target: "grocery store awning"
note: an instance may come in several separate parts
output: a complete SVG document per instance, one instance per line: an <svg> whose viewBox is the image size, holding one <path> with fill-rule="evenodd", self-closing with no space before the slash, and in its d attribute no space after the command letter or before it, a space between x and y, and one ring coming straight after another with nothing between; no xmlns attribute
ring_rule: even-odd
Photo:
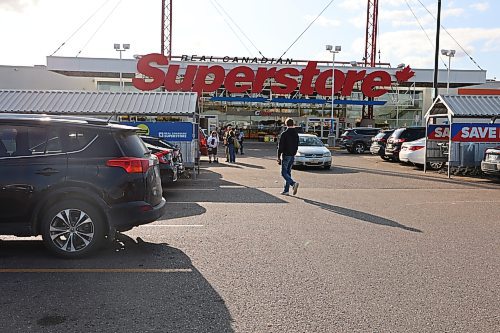
<svg viewBox="0 0 500 333"><path fill-rule="evenodd" d="M456 118L491 118L500 116L500 96L496 95L439 95L428 111L425 116L427 118L431 116L441 115L445 116L449 115Z"/></svg>
<svg viewBox="0 0 500 333"><path fill-rule="evenodd" d="M193 92L105 92L42 90L0 90L0 112L19 113L69 114L76 115L154 115L190 116L198 112L197 103L197 93Z"/></svg>

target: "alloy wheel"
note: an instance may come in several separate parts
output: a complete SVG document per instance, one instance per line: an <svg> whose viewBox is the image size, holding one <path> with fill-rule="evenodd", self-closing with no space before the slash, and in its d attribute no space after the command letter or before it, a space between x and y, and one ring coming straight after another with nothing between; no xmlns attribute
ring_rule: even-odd
<svg viewBox="0 0 500 333"><path fill-rule="evenodd" d="M88 214L81 210L77 209L64 209L57 214L50 222L50 238L55 246L62 251L67 252L76 252L84 249L93 241L95 229L94 223Z"/></svg>

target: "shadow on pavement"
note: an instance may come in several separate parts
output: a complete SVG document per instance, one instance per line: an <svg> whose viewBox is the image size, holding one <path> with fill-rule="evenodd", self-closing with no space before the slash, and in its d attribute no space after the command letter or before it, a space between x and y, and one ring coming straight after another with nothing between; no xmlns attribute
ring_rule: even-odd
<svg viewBox="0 0 500 333"><path fill-rule="evenodd" d="M393 171L389 171L370 169L358 167L343 167L347 170L351 170L354 172L365 173L377 175L381 175L397 177L408 179L421 180L429 181L433 182L450 184L461 185L469 187L487 189L496 189L500 188L494 183L473 183L461 180L448 179L440 178L432 175L417 175L406 173L400 173Z"/></svg>
<svg viewBox="0 0 500 333"><path fill-rule="evenodd" d="M421 230L403 225L395 221L387 219L382 217L359 211L337 206L327 204L307 199L300 198L306 203L316 206L328 211L341 215L349 217L365 222L386 226L400 228L408 231L421 233Z"/></svg>
<svg viewBox="0 0 500 333"><path fill-rule="evenodd" d="M165 188L164 195L169 205L176 203L222 202L225 203L287 203L287 202L274 196L255 188L248 187L237 183L224 180L219 173L207 169L203 169L197 179L184 180L173 184L167 188Z"/></svg>
<svg viewBox="0 0 500 333"><path fill-rule="evenodd" d="M358 173L360 172L349 168L348 168L332 165L331 169L327 170L326 170L322 168L312 167L308 167L304 168L304 167L296 168L294 169L302 171L306 171L310 173L325 174L345 174Z"/></svg>
<svg viewBox="0 0 500 333"><path fill-rule="evenodd" d="M1 273L0 287L2 291L0 319L3 332L215 332L234 332L231 326L232 319L223 299L197 269L193 266L189 257L181 251L166 244L153 244L121 234L117 240L92 257L78 260L66 260L54 258L44 249L41 241L0 241L0 271L9 268L60 269L55 272L19 272ZM65 272L66 269L104 269L98 272ZM138 269L139 271L123 272L130 269ZM152 269L161 269L161 272L151 272Z"/></svg>

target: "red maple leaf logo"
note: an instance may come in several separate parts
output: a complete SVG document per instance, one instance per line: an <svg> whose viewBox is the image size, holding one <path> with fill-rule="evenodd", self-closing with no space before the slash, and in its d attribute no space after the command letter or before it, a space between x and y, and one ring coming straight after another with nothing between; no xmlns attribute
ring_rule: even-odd
<svg viewBox="0 0 500 333"><path fill-rule="evenodd" d="M415 72L407 65L405 68L399 71L396 71L395 75L398 82L403 82L407 81L414 76L415 76Z"/></svg>

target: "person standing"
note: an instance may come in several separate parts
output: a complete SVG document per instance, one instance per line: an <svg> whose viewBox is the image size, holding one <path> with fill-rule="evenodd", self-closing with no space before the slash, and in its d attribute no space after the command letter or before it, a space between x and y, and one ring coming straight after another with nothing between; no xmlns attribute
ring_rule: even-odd
<svg viewBox="0 0 500 333"><path fill-rule="evenodd" d="M289 118L285 122L287 129L281 134L278 147L278 156L277 158L278 164L281 164L281 174L285 181L284 190L280 193L283 195L289 195L290 186L292 186L293 194L294 196L296 194L299 186L299 183L293 180L291 174L292 167L294 162L294 157L297 152L299 143L299 137L296 128L294 127L294 123L293 119Z"/></svg>
<svg viewBox="0 0 500 333"><path fill-rule="evenodd" d="M242 155L244 154L243 151L244 132L243 129L240 129L239 134L237 138L239 143L240 149L240 154Z"/></svg>
<svg viewBox="0 0 500 333"><path fill-rule="evenodd" d="M223 143L225 148L226 162L229 162L230 160L228 140L229 134L232 130L232 126L229 124L228 124L225 129L223 137Z"/></svg>
<svg viewBox="0 0 500 333"><path fill-rule="evenodd" d="M212 163L212 157L214 161L214 163L218 163L217 150L219 142L218 136L216 131L212 131L211 135L207 140L208 151L209 163Z"/></svg>
<svg viewBox="0 0 500 333"><path fill-rule="evenodd" d="M227 144L229 156L229 163L236 163L235 160L235 141L237 141L236 139L235 132L232 130L231 129L228 133L226 141L227 141Z"/></svg>

